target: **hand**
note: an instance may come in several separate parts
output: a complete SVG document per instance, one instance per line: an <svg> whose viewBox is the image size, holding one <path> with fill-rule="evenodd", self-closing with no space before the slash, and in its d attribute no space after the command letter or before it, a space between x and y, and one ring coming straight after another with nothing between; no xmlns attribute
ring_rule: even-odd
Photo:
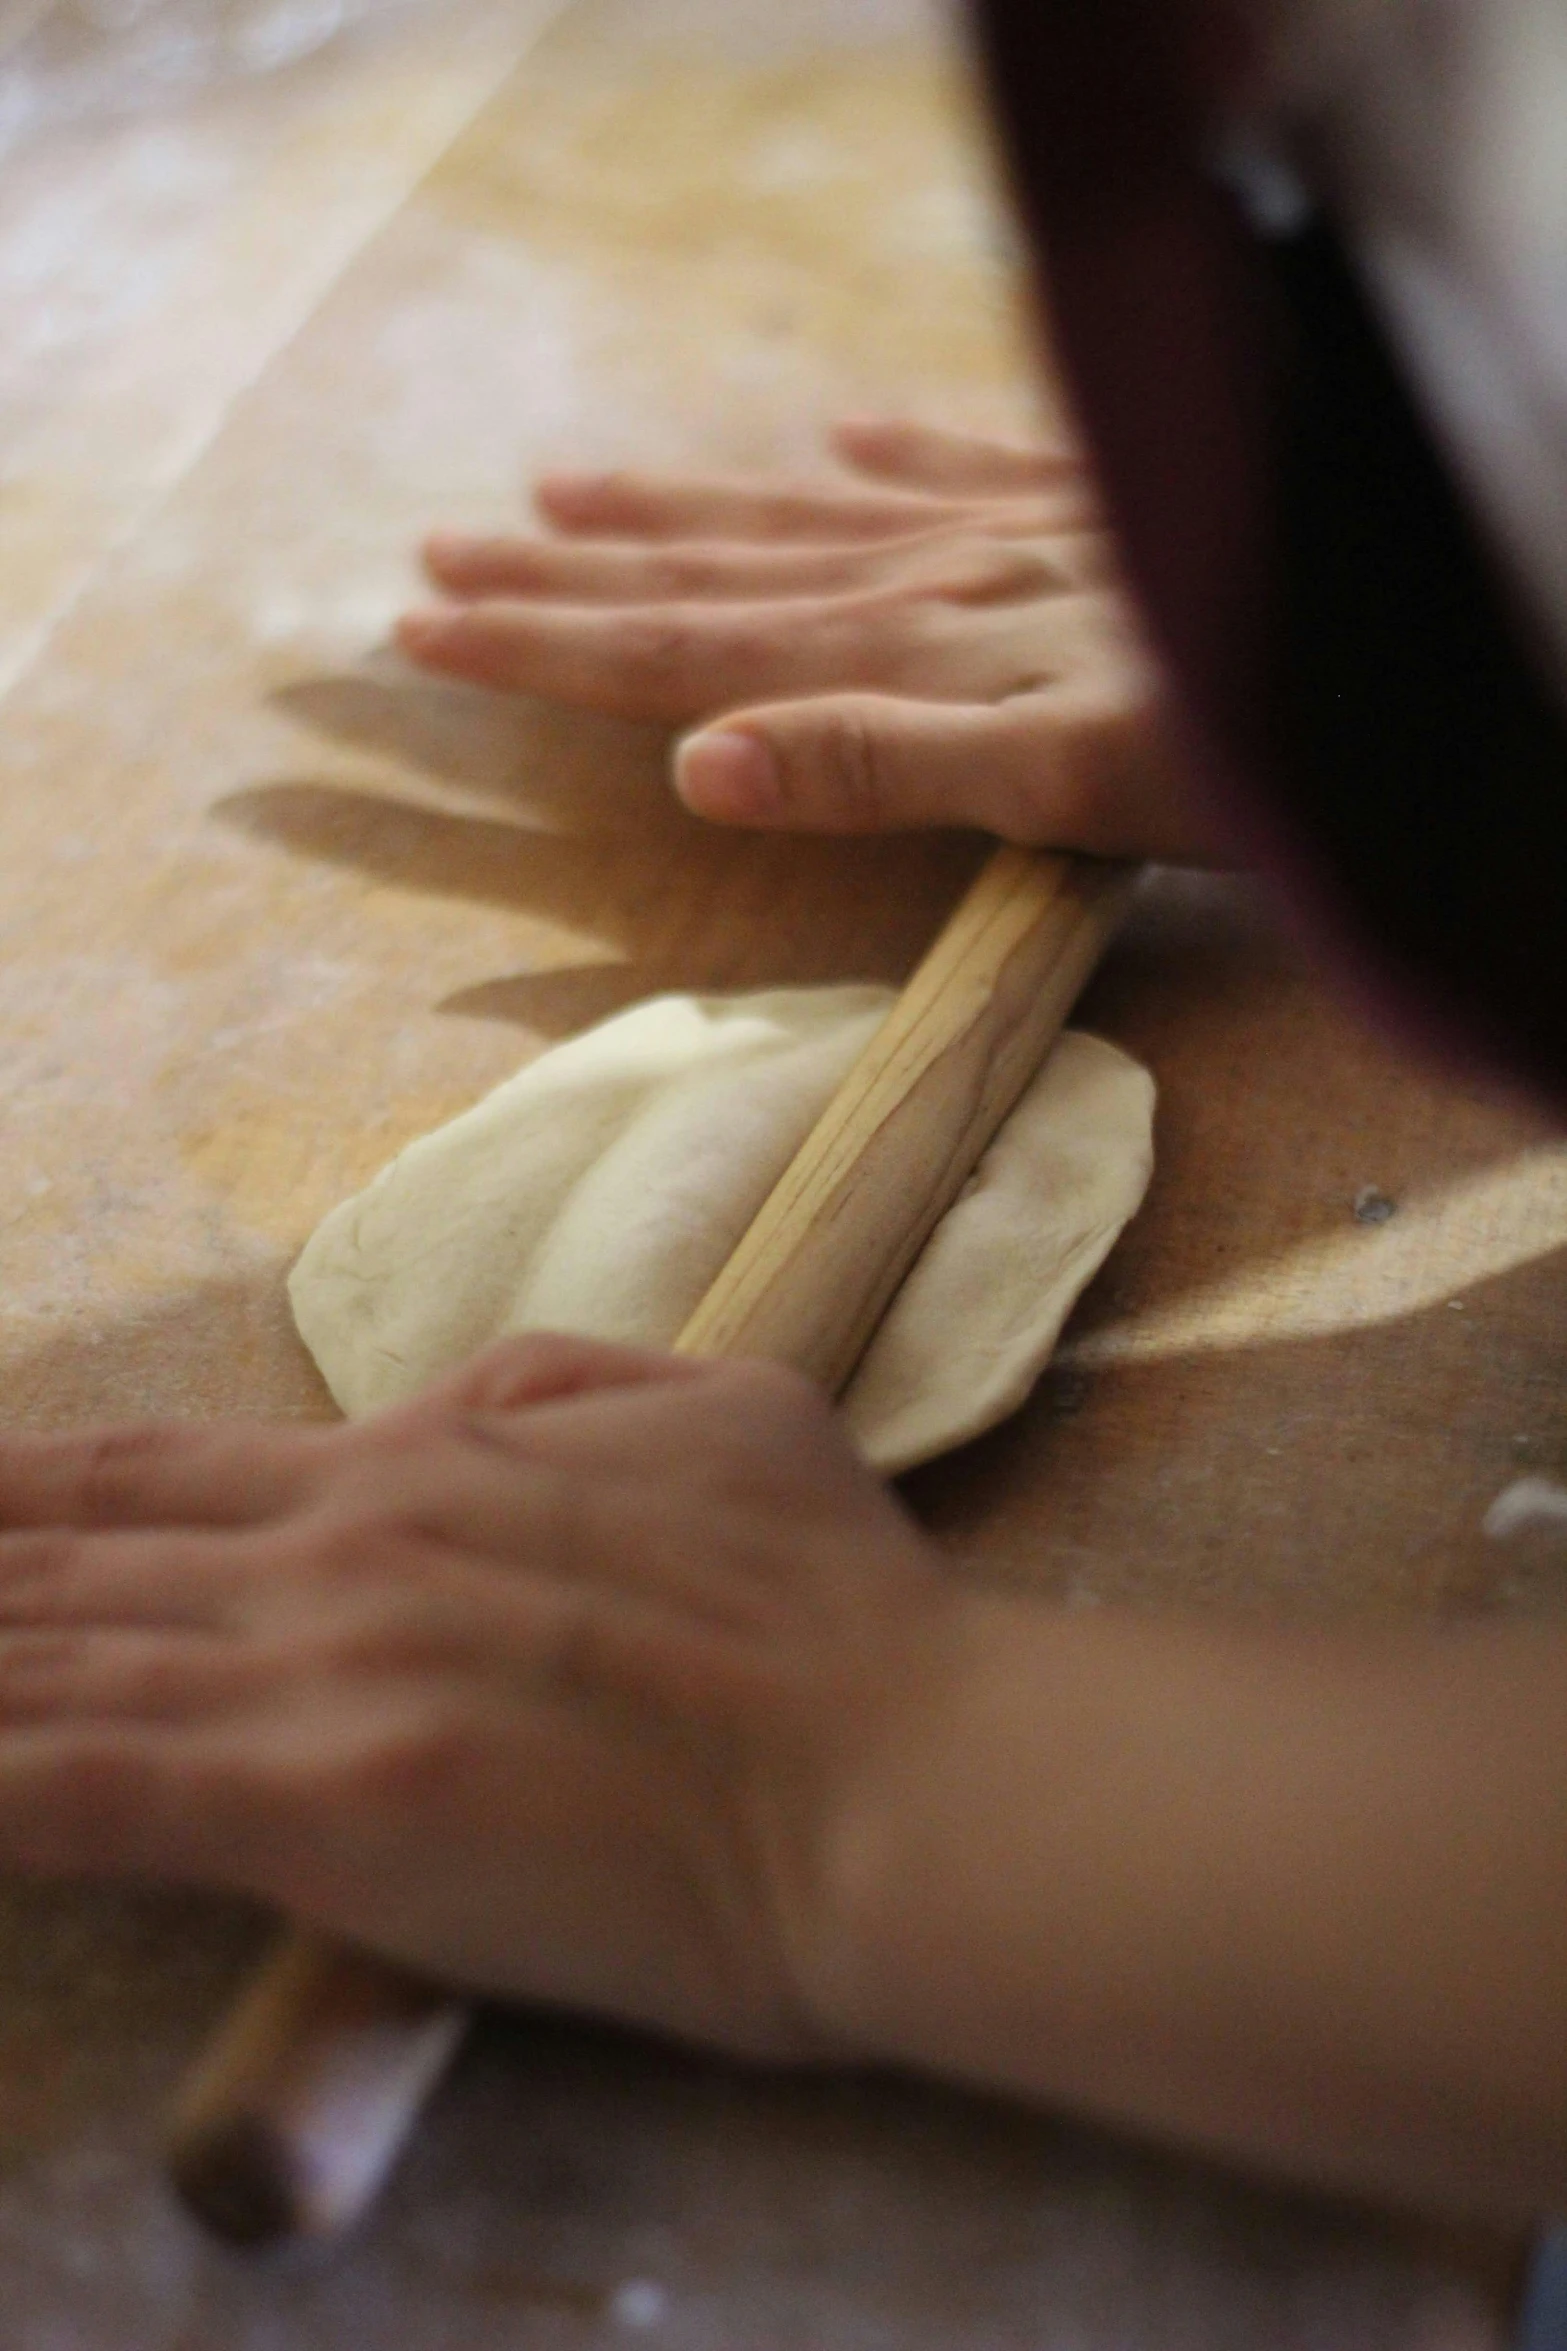
<svg viewBox="0 0 1567 2351"><path fill-rule="evenodd" d="M262 1897L319 1926L460 1984L592 2009L772 2059L828 2053L810 1987L831 1936L823 1889L836 1804L912 1690L939 1669L957 1596L899 1506L860 1465L815 1390L772 1366L701 1364L572 1339L507 1341L440 1388L375 1422L330 1429L161 1425L0 1442L0 1711L0 1857L35 1871L203 1882Z"/></svg>
<svg viewBox="0 0 1567 2351"><path fill-rule="evenodd" d="M1106 1609L1072 1614L947 1578L898 1506L856 1462L819 1397L796 1377L756 1364L703 1364L565 1339L508 1341L441 1388L375 1422L332 1429L162 1426L0 1442L0 1785L0 1861L34 1870L233 1887L448 1981L608 2014L763 2059L899 2062L1086 2112L1343 2188L1517 2216L1561 2209L1567 2190L1567 1907L1567 1642L1532 1626L1325 1632Z"/></svg>
<svg viewBox="0 0 1567 2351"><path fill-rule="evenodd" d="M1156 668L1115 574L1111 546L1080 459L906 425L856 424L838 428L833 445L864 480L840 486L759 487L727 481L563 474L541 482L536 499L553 537L431 538L424 560L446 603L404 616L398 642L416 662L481 683L698 731L675 753L675 788L695 812L720 822L837 833L972 823L1009 839L1103 853L1191 858L1211 849L1164 738Z"/></svg>

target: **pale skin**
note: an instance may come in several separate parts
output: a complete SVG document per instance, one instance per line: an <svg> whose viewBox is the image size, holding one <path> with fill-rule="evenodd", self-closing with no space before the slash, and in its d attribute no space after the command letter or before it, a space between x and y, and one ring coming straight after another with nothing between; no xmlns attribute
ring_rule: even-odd
<svg viewBox="0 0 1567 2351"><path fill-rule="evenodd" d="M785 484L628 474L548 476L534 492L546 533L432 537L423 554L442 601L404 616L398 643L419 664L501 689L538 695L686 729L673 754L673 784L690 808L713 821L834 833L969 823L1014 841L1178 860L1208 857L1218 847L1166 744L1156 665L1116 576L1112 548L1080 457L1067 446L1043 451L909 423L863 420L839 425L831 440L846 475Z"/></svg>
<svg viewBox="0 0 1567 2351"><path fill-rule="evenodd" d="M1099 2114L1321 2180L1505 2214L1559 2205L1566 2190L1567 1643L1541 1630L1328 1637L1056 1608L953 1578L896 1500L862 1468L818 1394L775 1366L703 1364L565 1339L508 1341L408 1408L342 1429L159 1426L0 1441L0 1852L35 1871L188 1881L237 1889L464 1986L594 2010L774 2063L888 2060Z"/></svg>
<svg viewBox="0 0 1567 2351"><path fill-rule="evenodd" d="M1508 2217L1563 2208L1567 2166L1567 1636L1545 1627L1321 1633L1057 1607L954 1576L902 1506L858 1461L822 1398L789 1373L539 1337L509 1342L379 1421L341 1428L170 1425L0 1438L0 1860L26 1870L230 1887L459 1985L605 2014L774 2064L889 2062L1067 2107L1312 2180ZM539 611L563 610L550 653L614 636L642 558L688 545L689 486L648 487L629 537L623 488L613 541L565 545L621 565L613 597L482 599L484 626L535 691ZM763 552L908 551L881 490L846 489L825 543L795 492L768 507ZM1008 769L1024 837L1052 836L1051 764L1056 709L1031 713L1041 775ZM1038 503L1069 493L1050 460L1046 476L984 489L991 517L1034 500L1025 540L1050 536ZM754 492L697 492L737 524L730 552L758 548ZM1095 823L1125 848L1152 847L1114 791ZM917 744L929 704L900 693L883 717ZM823 591L811 588L791 624L807 654ZM579 699L603 700L609 657L576 673ZM823 672L784 705L804 727ZM851 616L840 659L869 643ZM893 610L930 619L922 591Z"/></svg>

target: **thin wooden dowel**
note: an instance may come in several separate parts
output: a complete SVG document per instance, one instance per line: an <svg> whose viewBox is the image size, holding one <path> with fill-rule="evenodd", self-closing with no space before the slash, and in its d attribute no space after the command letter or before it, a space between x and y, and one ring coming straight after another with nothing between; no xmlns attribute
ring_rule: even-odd
<svg viewBox="0 0 1567 2351"><path fill-rule="evenodd" d="M999 848L987 861L675 1343L682 1353L761 1355L796 1365L836 1394L849 1376L900 1282L1047 1053L1118 920L1132 877L1125 866ZM181 2196L208 2227L233 2243L332 2235L354 2224L372 2200L467 2027L464 2002L312 1934L286 1931L194 2076L174 2119L169 2163Z"/></svg>
<svg viewBox="0 0 1567 2351"><path fill-rule="evenodd" d="M804 1370L835 1395L845 1384L898 1286L1045 1057L1117 921L1130 883L1127 867L1003 848L988 860L777 1184L675 1344L680 1352L763 1355Z"/></svg>
<svg viewBox="0 0 1567 2351"><path fill-rule="evenodd" d="M307 1931L287 1930L232 2012L184 2091L171 2134L170 2168L181 2197L211 2230L233 2244L259 2245L287 2236L332 2236L351 2226L372 2201L406 2141L410 2125L454 2054L470 2022L470 2005L380 1961Z"/></svg>

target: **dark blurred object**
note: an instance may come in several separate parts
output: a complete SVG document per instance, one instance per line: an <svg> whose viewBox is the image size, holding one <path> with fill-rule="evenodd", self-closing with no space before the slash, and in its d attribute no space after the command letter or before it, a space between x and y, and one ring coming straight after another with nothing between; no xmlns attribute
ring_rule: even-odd
<svg viewBox="0 0 1567 2351"><path fill-rule="evenodd" d="M1142 0L977 0L982 47L1026 225L1047 274L1052 325L1137 583L1174 674L1197 770L1220 795L1239 834L1269 861L1406 1020L1567 1103L1567 724L1544 657L1430 437L1334 226L1308 209L1248 207L1212 163L1223 151L1222 67L1207 11Z"/></svg>

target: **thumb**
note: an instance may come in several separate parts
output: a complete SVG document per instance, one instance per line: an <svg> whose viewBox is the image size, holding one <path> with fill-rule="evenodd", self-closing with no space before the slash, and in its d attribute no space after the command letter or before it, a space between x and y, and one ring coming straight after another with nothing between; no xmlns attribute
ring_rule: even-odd
<svg viewBox="0 0 1567 2351"><path fill-rule="evenodd" d="M974 826L1013 842L1106 854L1193 854L1184 839L1185 817L1171 810L1167 762L1156 755L1148 717L1113 679L1109 684L1050 684L997 703L939 703L868 693L826 696L733 712L678 744L674 766L675 790L693 812L715 821L771 829L847 834L928 827Z"/></svg>
<svg viewBox="0 0 1567 2351"><path fill-rule="evenodd" d="M742 710L683 738L674 755L674 789L692 812L715 821L771 829L863 834L892 829L993 822L998 711L992 706L939 704L874 693L847 693Z"/></svg>

